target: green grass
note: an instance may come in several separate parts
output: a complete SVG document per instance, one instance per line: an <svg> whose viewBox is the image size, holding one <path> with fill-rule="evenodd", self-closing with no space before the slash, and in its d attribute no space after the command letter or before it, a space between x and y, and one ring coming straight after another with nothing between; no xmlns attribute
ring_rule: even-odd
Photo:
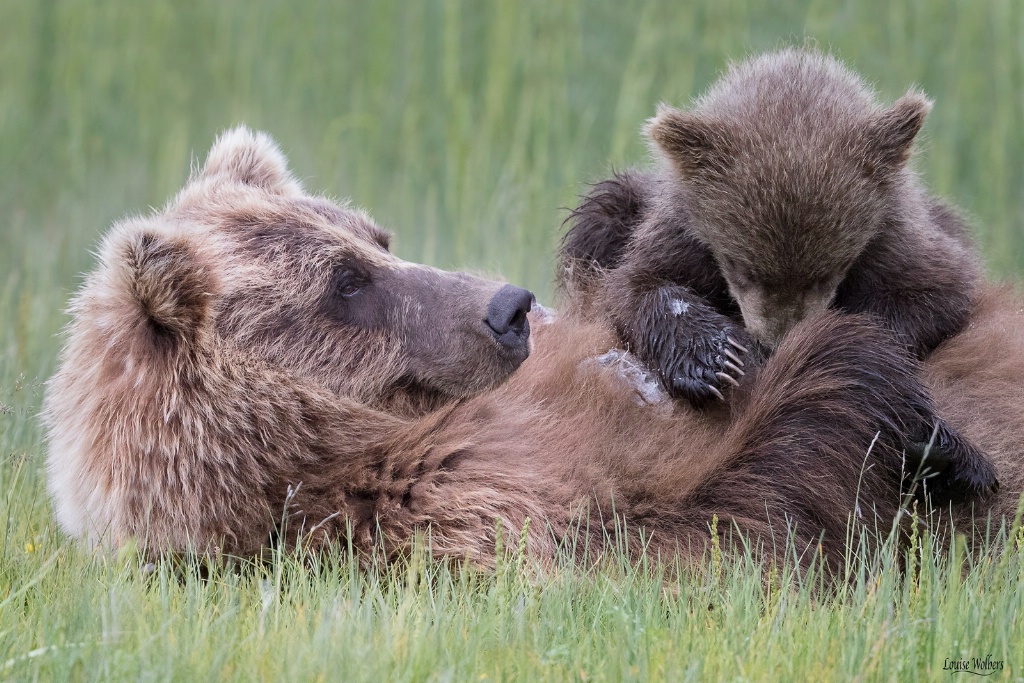
<svg viewBox="0 0 1024 683"><path fill-rule="evenodd" d="M229 571L219 566L203 577L196 566L163 562L150 572L130 550L113 557L89 557L47 531L34 539L31 548L5 547L0 573L5 580L0 676L18 679L211 680L466 681L543 680L939 680L947 660L988 656L1003 663L1002 677L1020 679L1024 600L1024 534L1018 532L1006 551L963 562L962 547L950 559L925 536L902 557L910 571L896 570L891 545L870 559L853 560L848 580L833 591L822 588L821 575L783 568L766 573L742 551L709 556L703 565L692 570L654 565L635 568L613 555L599 568L587 571L563 567L540 571L514 552L492 573L458 571L415 554L406 565L361 572L343 549L315 567L294 556L277 557L266 566Z"/></svg>
<svg viewBox="0 0 1024 683"><path fill-rule="evenodd" d="M1024 270L1024 9L1018 0L711 1L686 3L432 2L112 1L0 0L0 521L4 523L0 569L0 679L142 679L524 680L905 679L947 679L943 659L991 654L1019 679L1024 671L1024 562L1017 547L962 568L925 545L920 575L892 571L891 555L863 560L857 579L837 595L821 595L789 571L767 579L741 559L684 576L666 592L657 569L639 573L613 561L602 571L537 574L513 563L486 577L421 564L408 571L355 572L342 554L316 575L288 557L261 573L217 574L207 582L164 565L148 576L133 557L93 557L59 535L48 507L38 413L43 382L53 368L65 300L91 262L90 250L113 219L163 203L178 188L218 131L240 121L273 134L308 187L350 197L398 233L397 252L410 259L500 273L551 298L552 257L561 221L585 182L646 158L638 130L659 100L683 104L712 81L727 59L811 37L852 62L890 101L915 82L936 99L918 164L932 187L973 214L976 236L994 276L1012 276Z"/></svg>

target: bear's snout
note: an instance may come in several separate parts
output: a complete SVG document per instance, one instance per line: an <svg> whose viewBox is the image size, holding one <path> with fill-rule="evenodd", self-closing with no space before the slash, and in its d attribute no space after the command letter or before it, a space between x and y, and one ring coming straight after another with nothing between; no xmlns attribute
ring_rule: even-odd
<svg viewBox="0 0 1024 683"><path fill-rule="evenodd" d="M507 283L494 295L487 307L485 322L497 341L503 346L511 350L523 348L527 345L530 331L527 316L534 301L534 294L527 290Z"/></svg>

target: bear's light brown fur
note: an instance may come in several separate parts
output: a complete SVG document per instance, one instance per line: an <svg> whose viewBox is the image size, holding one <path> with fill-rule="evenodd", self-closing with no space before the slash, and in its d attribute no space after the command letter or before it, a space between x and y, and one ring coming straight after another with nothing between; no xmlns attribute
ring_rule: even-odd
<svg viewBox="0 0 1024 683"><path fill-rule="evenodd" d="M926 393L889 334L863 317L825 314L800 323L739 397L730 421L637 394L628 362L606 362L614 334L598 325L566 318L551 323L534 315L533 353L516 373L523 354L496 343L481 324L500 284L406 263L388 253L386 236L365 214L303 192L270 139L238 128L218 140L205 167L162 212L117 224L104 241L98 266L73 300L66 348L47 392L50 488L60 525L69 533L107 547L135 537L153 551L257 553L278 537L292 544L301 532L312 545L348 541L361 553L402 554L418 531L429 530L434 555L493 563L497 525L516 535L529 520L528 549L545 560L566 544L581 562L599 551L617 528L625 528L631 555L702 553L711 515L781 551L788 532L799 546L821 545L827 558L837 564L846 550L848 520L858 509L866 527L888 530L900 504L901 461L896 435L928 406ZM1021 425L1024 320L1014 300L993 293L947 359L939 351L926 371L950 414L963 415L964 428L999 461L1004 488L996 510L1009 511L1020 489L1016 455ZM976 415L996 395L992 414L1007 418L992 429Z"/></svg>

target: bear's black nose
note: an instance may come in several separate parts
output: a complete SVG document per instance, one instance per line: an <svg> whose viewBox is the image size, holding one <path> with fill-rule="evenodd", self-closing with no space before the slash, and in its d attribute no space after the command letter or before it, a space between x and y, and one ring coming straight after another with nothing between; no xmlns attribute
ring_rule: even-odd
<svg viewBox="0 0 1024 683"><path fill-rule="evenodd" d="M488 304L485 322L500 343L509 347L522 345L525 341L529 334L527 315L531 308L534 298L532 292L506 283L496 294Z"/></svg>

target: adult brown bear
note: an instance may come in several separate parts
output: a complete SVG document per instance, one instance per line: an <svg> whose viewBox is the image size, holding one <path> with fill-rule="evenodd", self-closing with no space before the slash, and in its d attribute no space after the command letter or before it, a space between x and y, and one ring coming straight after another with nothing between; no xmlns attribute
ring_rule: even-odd
<svg viewBox="0 0 1024 683"><path fill-rule="evenodd" d="M103 242L98 266L72 301L67 344L46 395L50 489L62 528L95 544L115 545L132 536L151 550L256 554L276 537L315 545L348 541L361 553L399 554L425 529L435 555L492 563L498 524L514 535L527 526L528 549L548 560L565 544L582 561L600 550L615 529L625 528L629 553L687 554L703 552L712 515L781 549L789 531L801 547L819 543L833 562L845 553L849 518L858 508L867 528L888 529L901 502L901 438L932 424L933 410L919 381L887 333L862 317L826 314L799 325L752 381L729 421L634 393L629 359L612 352L613 334L603 327L567 318L550 323L534 316L533 352L527 361L530 295L519 288L403 262L388 252L388 236L362 212L304 192L270 139L240 127L218 140L204 167L162 211L116 224ZM1021 349L1014 347L1000 373L1019 372ZM1016 312L999 324L1022 330ZM990 334L963 342L988 348ZM984 393L988 377L968 368ZM1017 413L1003 439L1020 431Z"/></svg>

